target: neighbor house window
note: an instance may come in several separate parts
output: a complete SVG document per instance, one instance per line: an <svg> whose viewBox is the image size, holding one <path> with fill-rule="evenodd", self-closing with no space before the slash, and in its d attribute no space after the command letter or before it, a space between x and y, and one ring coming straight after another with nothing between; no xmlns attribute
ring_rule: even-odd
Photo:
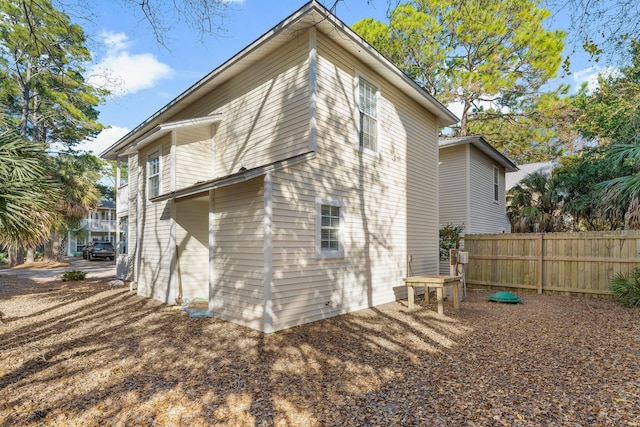
<svg viewBox="0 0 640 427"><path fill-rule="evenodd" d="M495 165L493 168L493 195L494 201L498 202L499 200L499 171L498 169Z"/></svg>
<svg viewBox="0 0 640 427"><path fill-rule="evenodd" d="M160 152L156 151L148 156L147 163L147 172L148 186L147 190L148 198L149 199L159 196L160 192Z"/></svg>
<svg viewBox="0 0 640 427"><path fill-rule="evenodd" d="M341 202L336 200L318 198L316 201L316 253L317 257L326 258L336 258L344 256L344 248L342 239L343 215L343 206Z"/></svg>
<svg viewBox="0 0 640 427"><path fill-rule="evenodd" d="M378 88L360 76L358 79L358 99L359 121L359 149L364 150L377 151L378 109Z"/></svg>

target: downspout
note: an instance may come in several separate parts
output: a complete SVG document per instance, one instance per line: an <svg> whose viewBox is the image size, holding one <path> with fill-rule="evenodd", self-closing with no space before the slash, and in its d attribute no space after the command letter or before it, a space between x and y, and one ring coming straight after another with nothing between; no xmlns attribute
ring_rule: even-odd
<svg viewBox="0 0 640 427"><path fill-rule="evenodd" d="M134 283L137 285L139 281L140 270L141 266L141 254L142 224L141 219L143 203L145 195L142 191L141 186L142 167L140 163L140 151L137 151L137 182L137 187L136 202L137 206L136 213L136 241L135 256L134 281L130 285L130 292L132 292Z"/></svg>
<svg viewBox="0 0 640 427"><path fill-rule="evenodd" d="M120 279L119 271L118 267L120 262L121 244L120 227L120 223L118 215L118 206L119 202L118 197L118 189L120 186L121 177L120 170L120 162L119 157L116 161L116 180L114 192L116 201L115 214L115 227L116 237L115 252L114 257L116 264L116 277ZM126 280L126 273L125 278Z"/></svg>
<svg viewBox="0 0 640 427"><path fill-rule="evenodd" d="M180 261L178 256L177 233L176 214L177 208L175 199L171 199L165 202L170 204L169 237L169 247L171 252L170 256L169 287L169 294L168 303L174 302L179 305L182 303L182 293L177 276ZM176 130L171 130L170 134L171 142L169 157L169 174L170 192L175 192L176 186L176 156L177 134Z"/></svg>
<svg viewBox="0 0 640 427"><path fill-rule="evenodd" d="M272 172L268 172L264 178L264 239L263 243L264 255L263 282L264 303L263 328L263 333L271 333L274 331L273 326L273 268L272 261L273 239L273 191Z"/></svg>
<svg viewBox="0 0 640 427"><path fill-rule="evenodd" d="M215 272L214 267L215 245L215 237L214 233L215 229L214 224L214 212L215 190L209 190L209 200L208 223L208 231L209 237L208 241L209 245L209 260L208 258L209 266L209 283L208 281L209 289L208 301L209 299L208 313L209 317L213 317L214 313L214 298L215 294L214 283L215 278L214 275Z"/></svg>

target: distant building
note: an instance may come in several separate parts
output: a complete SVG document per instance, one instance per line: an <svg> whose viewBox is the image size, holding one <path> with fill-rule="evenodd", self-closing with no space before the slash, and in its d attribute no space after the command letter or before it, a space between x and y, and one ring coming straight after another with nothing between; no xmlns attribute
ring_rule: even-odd
<svg viewBox="0 0 640 427"><path fill-rule="evenodd" d="M67 255L72 256L76 253L80 253L87 244L93 241L110 241L115 245L117 221L116 218L116 205L114 201L102 200L99 205L96 211L85 216L81 221L78 229L68 233L67 244Z"/></svg>
<svg viewBox="0 0 640 427"><path fill-rule="evenodd" d="M530 175L534 173L539 172L549 176L553 168L553 162L538 162L534 163L519 165L518 168L520 170L513 172L507 172L505 178L505 184L507 193L511 188L516 186L521 180Z"/></svg>
<svg viewBox="0 0 640 427"><path fill-rule="evenodd" d="M463 234L493 233L510 232L510 223L506 215L505 176L518 172L518 167L509 159L498 151L481 136L467 136L463 137L445 137L439 139L439 223L440 229L447 224L464 225Z"/></svg>

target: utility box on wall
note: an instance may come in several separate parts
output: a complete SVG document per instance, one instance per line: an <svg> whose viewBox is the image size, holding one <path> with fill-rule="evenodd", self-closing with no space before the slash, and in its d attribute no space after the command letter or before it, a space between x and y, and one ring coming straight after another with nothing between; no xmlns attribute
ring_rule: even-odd
<svg viewBox="0 0 640 427"><path fill-rule="evenodd" d="M462 250L458 250L456 254L456 262L459 264L468 264L469 262L469 256L468 252Z"/></svg>

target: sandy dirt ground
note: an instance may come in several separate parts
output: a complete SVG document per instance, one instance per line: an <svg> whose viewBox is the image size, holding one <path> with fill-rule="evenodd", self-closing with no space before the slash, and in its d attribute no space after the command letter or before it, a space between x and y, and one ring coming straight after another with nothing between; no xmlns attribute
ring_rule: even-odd
<svg viewBox="0 0 640 427"><path fill-rule="evenodd" d="M444 316L437 315L434 301L409 312L404 300L267 335L216 319L191 319L177 309L128 293L128 286L107 286L108 277L91 277L79 282L63 282L58 278L27 277L5 269L0 280L0 426L29 425L62 426L197 426L201 425L264 426L640 426L640 310L620 307L614 301L522 293L522 304L500 304L487 301L488 290L471 290L458 312L447 301Z"/></svg>

